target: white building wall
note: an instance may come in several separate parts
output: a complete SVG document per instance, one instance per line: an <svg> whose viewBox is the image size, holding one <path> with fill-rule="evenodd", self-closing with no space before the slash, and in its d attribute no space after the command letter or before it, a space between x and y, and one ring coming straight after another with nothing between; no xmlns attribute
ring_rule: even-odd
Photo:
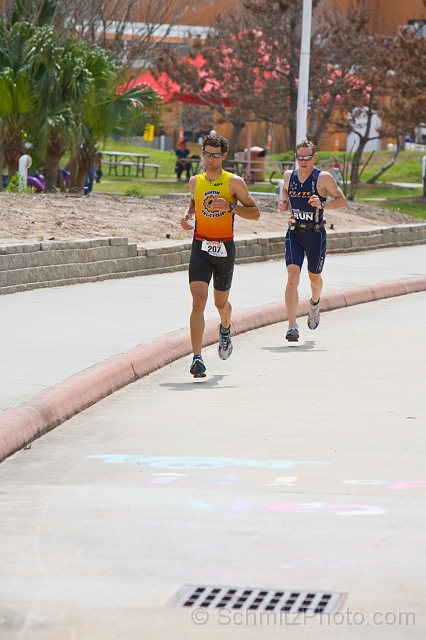
<svg viewBox="0 0 426 640"><path fill-rule="evenodd" d="M359 138L355 133L350 133L347 137L346 148L347 152L352 150L355 152L358 146ZM378 139L375 139L368 142L364 150L367 151L377 151L382 150L382 140ZM377 135L377 129L381 126L382 122L380 118L375 114L373 114L370 132L370 136ZM365 133L367 117L365 113L357 120L356 130L361 133Z"/></svg>

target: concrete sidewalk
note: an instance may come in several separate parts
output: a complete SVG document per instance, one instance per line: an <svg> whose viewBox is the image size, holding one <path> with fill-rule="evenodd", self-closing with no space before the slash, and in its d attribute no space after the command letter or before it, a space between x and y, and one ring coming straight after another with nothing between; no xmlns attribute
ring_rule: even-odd
<svg viewBox="0 0 426 640"><path fill-rule="evenodd" d="M188 325L191 301L187 282L187 272L174 273L48 289L40 289L2 297L0 302L2 311L2 346L0 360L0 411L10 408L76 373L134 347ZM351 254L328 256L324 276L325 284L324 293L426 274L426 245ZM286 277L284 260L237 266L231 296L233 307L237 311L282 300ZM306 270L302 273L301 297L310 294ZM207 309L206 318L218 317L211 299Z"/></svg>
<svg viewBox="0 0 426 640"><path fill-rule="evenodd" d="M426 635L424 546L426 487L424 458L426 399L424 380L426 293L419 293L324 313L319 329L312 333L302 321L300 343L284 344L284 326L279 324L235 337L232 359L220 362L214 345L205 350L208 379L195 382L188 373L190 357L180 360L106 398L0 464L0 492L2 569L0 579L0 630L4 640L55 640L69 638L96 640L232 639L363 640L418 640ZM339 616L244 617L244 611L219 612L215 609L173 608L170 604L183 585L253 588L346 594Z"/></svg>

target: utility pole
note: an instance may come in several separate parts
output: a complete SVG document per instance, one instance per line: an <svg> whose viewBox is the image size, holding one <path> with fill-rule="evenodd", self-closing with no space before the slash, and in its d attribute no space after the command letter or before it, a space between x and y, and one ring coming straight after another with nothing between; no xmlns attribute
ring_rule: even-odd
<svg viewBox="0 0 426 640"><path fill-rule="evenodd" d="M299 73L298 92L297 110L296 133L296 144L307 138L307 116L308 104L309 82L310 50L311 30L312 0L303 0L303 9L302 32Z"/></svg>

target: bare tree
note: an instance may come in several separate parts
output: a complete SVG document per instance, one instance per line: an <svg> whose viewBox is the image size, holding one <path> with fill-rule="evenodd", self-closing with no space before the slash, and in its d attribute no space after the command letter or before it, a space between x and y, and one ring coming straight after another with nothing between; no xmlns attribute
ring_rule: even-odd
<svg viewBox="0 0 426 640"><path fill-rule="evenodd" d="M129 70L133 67L146 67L151 65L154 52L158 47L162 47L173 29L184 16L188 18L192 12L199 10L213 4L213 0L193 0L190 6L186 0L114 0L107 3L103 0L67 0L67 18L66 25L68 29L72 28L82 38L103 48L112 50L120 55ZM182 32L183 40L191 36L191 32Z"/></svg>
<svg viewBox="0 0 426 640"><path fill-rule="evenodd" d="M229 15L217 15L212 31L205 40L198 39L191 49L189 57L182 60L177 53L162 52L157 58L157 69L161 72L165 71L183 90L218 112L220 121L231 123L233 128L229 141L232 152L240 134L247 121L266 120L285 125L289 145L294 143L296 126L295 117L297 102L297 84L302 0L292 2L271 2L267 0L247 0L241 8Z"/></svg>
<svg viewBox="0 0 426 640"><path fill-rule="evenodd" d="M192 0L191 5L185 0L112 0L108 3L103 0L3 0L1 13L10 25L18 20L26 21L39 26L46 24L52 26L59 41L75 35L88 42L113 51L119 55L129 71L134 67L143 67L150 66L155 48L164 45L172 30L183 18L190 19L191 13L215 4L213 0ZM184 47L188 46L186 39L191 37L191 32L180 27L180 37ZM195 26L192 31L198 31Z"/></svg>
<svg viewBox="0 0 426 640"><path fill-rule="evenodd" d="M412 133L422 122L426 122L426 68L424 64L413 64L413 61L426 60L426 38L417 36L407 30L402 29L394 40L389 55L388 68L386 80L388 99L382 102L379 112L383 122L381 129L382 135L394 137L397 142L394 154L390 161L375 174L368 182L373 183L388 169L394 164L399 153L404 147L406 133Z"/></svg>
<svg viewBox="0 0 426 640"><path fill-rule="evenodd" d="M213 127L214 116L213 111L210 107L201 105L189 104L184 104L182 110L182 118L181 123L185 131L191 132L192 136L192 141L195 142L194 136L201 131L210 131Z"/></svg>
<svg viewBox="0 0 426 640"><path fill-rule="evenodd" d="M268 121L283 126L288 148L294 148L295 143L302 12L302 0L293 1L246 0L241 11L229 16L217 16L213 32L204 41L198 40L192 49L189 59L181 61L178 56L163 55L159 63L160 70L165 71L185 90L197 96L217 110L224 121L233 122L236 137L248 119ZM365 6L365 0L355 0L345 15L338 6L329 7L324 1L314 0L314 10L310 88L310 137L317 141L327 128L341 126L341 118L334 117L343 95L347 110L350 97L355 107L365 86L353 76L353 69L360 60L359 40L363 33L367 33L367 25L372 13ZM224 96L235 106L231 109L225 109ZM202 57L203 64L196 64L197 56Z"/></svg>
<svg viewBox="0 0 426 640"><path fill-rule="evenodd" d="M198 104L203 105L217 112L221 121L231 123L233 128L229 141L231 154L234 149L240 133L250 117L250 105L243 103L240 107L241 95L240 89L245 69L238 69L228 63L218 39L212 36L204 40L200 39L192 49L190 56L183 58L175 51L161 51L157 54L156 63L157 74L165 72L169 78L178 84L182 92L194 99ZM250 95L247 87L245 94ZM231 77L238 74L238 79Z"/></svg>
<svg viewBox="0 0 426 640"><path fill-rule="evenodd" d="M321 2L315 14L311 50L310 83L309 136L318 143L324 132L340 130L342 121L341 114L342 108L351 110L351 104L356 105L363 101L364 85L353 72L362 61L364 50L359 42L370 35L369 23L374 12L366 5L365 0L355 0L348 7L346 13L339 5Z"/></svg>

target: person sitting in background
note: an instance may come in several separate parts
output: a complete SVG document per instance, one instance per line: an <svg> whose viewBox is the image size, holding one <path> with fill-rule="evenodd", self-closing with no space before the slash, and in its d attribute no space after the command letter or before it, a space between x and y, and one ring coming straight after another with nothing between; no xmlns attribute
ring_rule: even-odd
<svg viewBox="0 0 426 640"><path fill-rule="evenodd" d="M102 155L100 151L97 151L95 158L95 177L96 183L100 183L101 182L101 178L103 174L102 169Z"/></svg>
<svg viewBox="0 0 426 640"><path fill-rule="evenodd" d="M177 159L175 167L175 171L177 175L177 181L181 181L181 176L184 171L186 171L186 180L189 181L190 177L190 173L191 163L187 161L190 151L188 150L184 141L180 142L176 151L176 155Z"/></svg>
<svg viewBox="0 0 426 640"><path fill-rule="evenodd" d="M93 186L95 174L95 164L92 164L87 174L85 183L84 188L85 195L87 193L91 193L93 189Z"/></svg>

